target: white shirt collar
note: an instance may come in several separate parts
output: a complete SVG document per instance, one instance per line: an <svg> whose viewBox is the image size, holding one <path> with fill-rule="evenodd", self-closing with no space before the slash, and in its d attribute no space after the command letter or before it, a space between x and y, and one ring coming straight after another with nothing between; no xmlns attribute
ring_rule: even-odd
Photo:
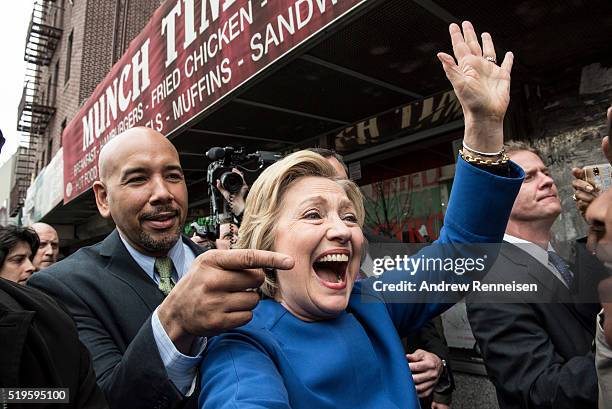
<svg viewBox="0 0 612 409"><path fill-rule="evenodd" d="M549 241L547 244L547 250L545 250L540 246L532 242L513 236L509 234L504 234L503 240L516 245L519 244L520 248L535 258L541 263L546 266L548 265L548 251L555 251Z"/></svg>
<svg viewBox="0 0 612 409"><path fill-rule="evenodd" d="M556 267L549 262L549 258L548 251L556 252L549 241L547 244L547 250L532 242L508 234L504 234L503 240L515 245L533 257L550 271L566 286L568 286Z"/></svg>

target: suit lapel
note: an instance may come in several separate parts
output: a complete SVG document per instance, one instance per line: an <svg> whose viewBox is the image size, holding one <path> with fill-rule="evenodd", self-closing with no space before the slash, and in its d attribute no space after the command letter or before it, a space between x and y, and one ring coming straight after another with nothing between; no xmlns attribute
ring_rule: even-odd
<svg viewBox="0 0 612 409"><path fill-rule="evenodd" d="M564 306L568 311L587 332L593 334L595 326L591 324L595 318L595 314L589 317L587 313L581 311L583 305L578 306L574 304L572 295L567 287L549 270L545 267L537 260L526 252L515 245L508 245L506 243L501 252L515 264L525 268L528 274L542 285L549 291L550 299L543 299L542 302L547 303L558 303ZM584 321L586 317L588 322Z"/></svg>
<svg viewBox="0 0 612 409"><path fill-rule="evenodd" d="M571 296L569 291L561 281L546 267L522 248L523 245L512 244L505 242L501 252L514 264L524 269L528 275L538 282L541 286L549 291L552 299L548 300L543 300L543 302L567 302L571 300Z"/></svg>
<svg viewBox="0 0 612 409"><path fill-rule="evenodd" d="M123 243L116 228L103 242L101 247L100 254L110 260L106 267L107 271L116 278L124 282L131 287L147 306L151 312L163 301L164 296L158 287L132 257ZM180 237L194 253L197 256L206 251L185 236Z"/></svg>
<svg viewBox="0 0 612 409"><path fill-rule="evenodd" d="M158 287L132 257L121 240L116 229L103 241L100 254L109 259L106 269L109 273L117 279L122 281L132 288L135 292L147 306L151 312L163 301L164 296Z"/></svg>

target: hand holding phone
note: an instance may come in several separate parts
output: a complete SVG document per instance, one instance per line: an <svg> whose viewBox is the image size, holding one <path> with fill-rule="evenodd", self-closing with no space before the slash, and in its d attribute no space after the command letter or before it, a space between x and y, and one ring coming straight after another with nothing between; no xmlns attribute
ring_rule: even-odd
<svg viewBox="0 0 612 409"><path fill-rule="evenodd" d="M583 167L583 179L588 182L599 190L599 192L604 192L612 186L612 165L608 164L604 164L590 165Z"/></svg>
<svg viewBox="0 0 612 409"><path fill-rule="evenodd" d="M612 151L610 148L610 139L612 136L612 106L607 109L607 132L602 141L602 150L604 154L608 160L608 162L612 163Z"/></svg>
<svg viewBox="0 0 612 409"><path fill-rule="evenodd" d="M574 190L572 197L580 214L584 217L587 209L591 202L596 198L599 193L598 189L595 187L594 183L587 181L585 168L573 168L572 172L574 179L572 182L572 186Z"/></svg>

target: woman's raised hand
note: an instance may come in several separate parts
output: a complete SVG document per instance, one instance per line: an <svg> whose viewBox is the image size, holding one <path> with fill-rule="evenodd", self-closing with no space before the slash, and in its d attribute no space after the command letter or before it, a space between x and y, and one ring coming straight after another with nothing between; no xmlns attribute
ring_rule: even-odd
<svg viewBox="0 0 612 409"><path fill-rule="evenodd" d="M442 64L447 77L451 83L463 109L466 128L464 142L474 149L486 152L497 152L503 147L503 119L509 103L510 83L510 74L513 62L513 56L511 52L506 53L501 65L497 65L496 55L492 37L487 33L482 34L482 48L471 22L465 21L462 25L463 32L457 24L451 24L449 28L455 58L445 53L438 53L437 55Z"/></svg>

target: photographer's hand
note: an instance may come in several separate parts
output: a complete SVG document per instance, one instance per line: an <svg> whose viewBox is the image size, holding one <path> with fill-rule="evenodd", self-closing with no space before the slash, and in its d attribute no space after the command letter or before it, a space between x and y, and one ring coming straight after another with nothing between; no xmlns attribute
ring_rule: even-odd
<svg viewBox="0 0 612 409"><path fill-rule="evenodd" d="M233 213L237 216L241 215L244 211L246 195L248 191L248 185L246 184L243 173L236 168L232 168L232 172L239 174L244 182L239 192L231 197L231 201L230 199L231 193L224 188L221 184L220 180L216 180L216 188L220 191L224 198L230 205Z"/></svg>
<svg viewBox="0 0 612 409"><path fill-rule="evenodd" d="M197 235L197 233L194 233L190 238L192 242L193 242L203 247L209 247L210 242L207 240Z"/></svg>

